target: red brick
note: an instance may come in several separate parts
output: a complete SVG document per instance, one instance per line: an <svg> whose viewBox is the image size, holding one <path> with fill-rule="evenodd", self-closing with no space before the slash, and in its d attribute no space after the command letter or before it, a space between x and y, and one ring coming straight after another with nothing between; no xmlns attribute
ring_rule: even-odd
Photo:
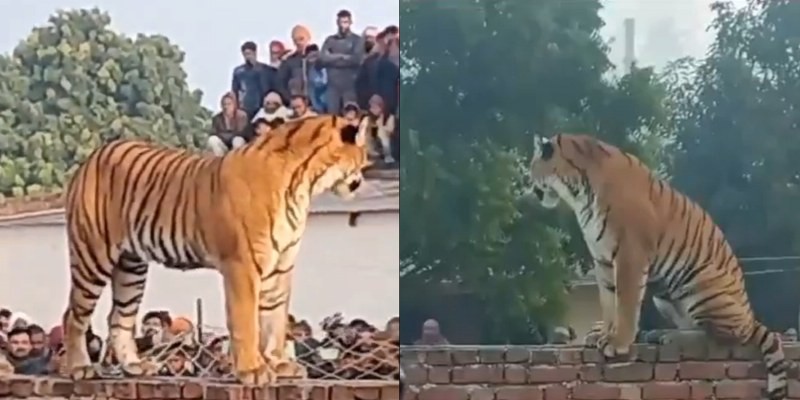
<svg viewBox="0 0 800 400"><path fill-rule="evenodd" d="M584 361L582 359L583 349L579 348L566 348L559 351L558 358L558 363L562 365L567 365L580 364Z"/></svg>
<svg viewBox="0 0 800 400"><path fill-rule="evenodd" d="M584 364L579 367L579 379L583 381L590 382L601 381L603 377L602 376L602 367L596 364Z"/></svg>
<svg viewBox="0 0 800 400"><path fill-rule="evenodd" d="M29 378L21 378L17 377L11 379L9 384L10 392L13 397L25 398L30 397L34 394L34 388L35 384L33 380Z"/></svg>
<svg viewBox="0 0 800 400"><path fill-rule="evenodd" d="M761 398L764 387L764 382L753 380L741 380L733 381L727 380L718 382L715 384L714 393L718 399L752 399Z"/></svg>
<svg viewBox="0 0 800 400"><path fill-rule="evenodd" d="M488 349L481 349L479 352L480 362L487 364L497 364L505 362L505 349L499 348L490 348Z"/></svg>
<svg viewBox="0 0 800 400"><path fill-rule="evenodd" d="M530 349L526 348L517 347L513 347L508 349L505 353L505 361L509 363L529 363L531 356Z"/></svg>
<svg viewBox="0 0 800 400"><path fill-rule="evenodd" d="M455 350L457 351L452 351L451 356L454 364L456 365L475 364L479 362L478 351L476 350Z"/></svg>
<svg viewBox="0 0 800 400"><path fill-rule="evenodd" d="M548 385L543 388L545 400L570 400L570 390L566 386L562 385Z"/></svg>
<svg viewBox="0 0 800 400"><path fill-rule="evenodd" d="M713 384L709 382L690 382L690 392L692 400L701 400L712 399L714 394Z"/></svg>
<svg viewBox="0 0 800 400"><path fill-rule="evenodd" d="M454 367L452 373L452 383L503 383L503 367L500 365L472 365L470 366L464 366Z"/></svg>
<svg viewBox="0 0 800 400"><path fill-rule="evenodd" d="M746 346L737 346L732 349L732 358L738 360L743 360L754 361L761 360L763 356L757 346L748 345Z"/></svg>
<svg viewBox="0 0 800 400"><path fill-rule="evenodd" d="M658 355L658 349L656 345L637 344L631 347L632 360L636 361L652 363L657 361Z"/></svg>
<svg viewBox="0 0 800 400"><path fill-rule="evenodd" d="M427 382L431 383L440 384L447 384L451 382L451 367L441 366L434 366L429 369L428 373Z"/></svg>
<svg viewBox="0 0 800 400"><path fill-rule="evenodd" d="M654 372L652 364L646 363L633 362L629 363L620 363L607 365L603 367L603 375L606 381L611 382L640 382L652 380Z"/></svg>
<svg viewBox="0 0 800 400"><path fill-rule="evenodd" d="M382 400L382 389L378 387L352 387L353 397L357 399L370 400Z"/></svg>
<svg viewBox="0 0 800 400"><path fill-rule="evenodd" d="M681 350L678 345L673 343L674 344L670 344L658 346L658 362L677 362L681 360Z"/></svg>
<svg viewBox="0 0 800 400"><path fill-rule="evenodd" d="M788 397L791 398L800 398L800 381L794 380L789 380L788 383Z"/></svg>
<svg viewBox="0 0 800 400"><path fill-rule="evenodd" d="M469 394L469 400L495 400L495 394L493 388L481 387L473 388Z"/></svg>
<svg viewBox="0 0 800 400"><path fill-rule="evenodd" d="M380 395L379 400L400 400L399 387L384 387L380 389ZM313 398L310 400L329 400L329 397L326 395L325 397L321 397L317 399ZM256 400L260 400L263 398L256 398Z"/></svg>
<svg viewBox="0 0 800 400"><path fill-rule="evenodd" d="M662 364L656 364L654 368L654 379L658 381L671 381L677 379L678 369L678 363L664 363Z"/></svg>
<svg viewBox="0 0 800 400"><path fill-rule="evenodd" d="M642 390L642 399L665 400L677 400L690 399L690 386L688 382L649 382L644 384Z"/></svg>
<svg viewBox="0 0 800 400"><path fill-rule="evenodd" d="M137 383L134 381L124 381L120 382L113 382L112 384L113 397L117 399L121 399L125 400L137 398ZM175 382L169 382L171 383L162 384L162 386L169 387L168 393L171 393L177 395L174 397L163 397L166 398L177 398L180 393L179 383Z"/></svg>
<svg viewBox="0 0 800 400"><path fill-rule="evenodd" d="M203 398L204 390L203 386L197 382L187 382L183 385L182 392L182 398L187 399L199 399Z"/></svg>
<svg viewBox="0 0 800 400"><path fill-rule="evenodd" d="M421 390L418 396L418 400L469 400L469 393L465 388L456 386L435 386Z"/></svg>
<svg viewBox="0 0 800 400"><path fill-rule="evenodd" d="M572 395L572 400L641 400L641 389L634 386L603 383L579 383L573 388Z"/></svg>
<svg viewBox="0 0 800 400"><path fill-rule="evenodd" d="M529 369L529 381L532 383L557 383L575 381L578 377L578 367L574 366L534 366Z"/></svg>
<svg viewBox="0 0 800 400"><path fill-rule="evenodd" d="M527 383L528 377L528 370L525 366L521 365L506 365L504 379L505 383L512 384L523 384Z"/></svg>
<svg viewBox="0 0 800 400"><path fill-rule="evenodd" d="M404 368L405 377L408 384L415 385L420 385L424 384L428 382L428 377L429 371L427 366L416 364L412 364Z"/></svg>
<svg viewBox="0 0 800 400"><path fill-rule="evenodd" d="M531 350L531 363L535 365L553 365L557 363L558 359L558 352L554 349L544 349L540 348Z"/></svg>
<svg viewBox="0 0 800 400"><path fill-rule="evenodd" d="M749 362L737 361L739 362L732 362L728 363L727 374L728 377L734 379L765 379L767 374L766 368L763 363Z"/></svg>
<svg viewBox="0 0 800 400"><path fill-rule="evenodd" d="M689 361L680 363L678 375L681 379L699 379L703 380L724 379L726 375L725 364L718 362L704 362Z"/></svg>
<svg viewBox="0 0 800 400"><path fill-rule="evenodd" d="M450 351L444 350L433 350L426 353L425 358L427 364L432 365L451 365L453 364L451 355Z"/></svg>
<svg viewBox="0 0 800 400"><path fill-rule="evenodd" d="M800 361L800 343L795 342L793 343L783 343L783 349L785 357L789 360Z"/></svg>
<svg viewBox="0 0 800 400"><path fill-rule="evenodd" d="M544 400L543 392L541 388L533 386L504 386L496 389L495 394L495 400Z"/></svg>

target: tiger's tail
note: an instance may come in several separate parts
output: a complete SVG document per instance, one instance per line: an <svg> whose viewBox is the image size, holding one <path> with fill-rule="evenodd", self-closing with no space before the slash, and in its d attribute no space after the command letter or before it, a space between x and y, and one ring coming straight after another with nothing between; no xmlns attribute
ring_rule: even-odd
<svg viewBox="0 0 800 400"><path fill-rule="evenodd" d="M756 344L761 352L767 371L767 398L770 400L784 400L788 395L787 372L789 368L790 364L785 357L780 337L777 333L769 331L764 325L756 321L751 335L747 342L749 344Z"/></svg>

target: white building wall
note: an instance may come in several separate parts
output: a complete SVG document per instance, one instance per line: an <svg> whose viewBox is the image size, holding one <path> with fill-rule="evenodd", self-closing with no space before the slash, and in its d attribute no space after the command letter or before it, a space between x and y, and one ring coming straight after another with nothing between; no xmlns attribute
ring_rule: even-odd
<svg viewBox="0 0 800 400"><path fill-rule="evenodd" d="M291 311L298 319L306 319L315 327L325 317L335 312L342 312L346 318L360 317L380 326L399 311L398 255L399 251L399 212L362 213L355 228L348 226L348 214L312 214L296 266ZM27 313L47 329L59 323L66 301L69 280L64 226L61 222L35 226L0 226L0 306ZM186 315L195 320L195 299L202 298L205 324L224 327L224 312L220 277L213 271L177 272L153 265L150 272L147 291L141 313L153 309L167 309L174 315ZM106 332L105 319L110 307L110 286L101 300L93 320L95 331Z"/></svg>

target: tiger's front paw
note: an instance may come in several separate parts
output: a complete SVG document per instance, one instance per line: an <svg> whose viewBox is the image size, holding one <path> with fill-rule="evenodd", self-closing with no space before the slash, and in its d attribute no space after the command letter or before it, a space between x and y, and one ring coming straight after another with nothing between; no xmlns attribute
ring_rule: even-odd
<svg viewBox="0 0 800 400"><path fill-rule="evenodd" d="M617 361L627 357L630 353L630 344L627 345L619 344L612 332L607 333L609 334L602 335L598 338L596 347L607 360L612 360Z"/></svg>
<svg viewBox="0 0 800 400"><path fill-rule="evenodd" d="M618 360L622 358L626 358L630 353L631 343L622 343L617 339L616 330L613 324L609 326L601 322L597 322L584 338L584 343L586 347L598 349L603 356L608 360Z"/></svg>
<svg viewBox="0 0 800 400"><path fill-rule="evenodd" d="M584 346L591 348L598 348L598 343L601 337L607 336L607 330L605 325L603 321L596 321L593 325L589 332L585 335L584 340Z"/></svg>
<svg viewBox="0 0 800 400"><path fill-rule="evenodd" d="M253 368L237 370L236 372L236 376L240 383L247 385L263 386L263 385L275 383L277 376L265 362L258 365Z"/></svg>

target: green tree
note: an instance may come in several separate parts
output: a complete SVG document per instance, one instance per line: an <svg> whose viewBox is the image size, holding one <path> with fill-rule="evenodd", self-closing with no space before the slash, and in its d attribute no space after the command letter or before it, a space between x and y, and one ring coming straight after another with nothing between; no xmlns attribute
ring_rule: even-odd
<svg viewBox="0 0 800 400"><path fill-rule="evenodd" d="M728 3L714 3L716 37L706 58L701 61L690 86L681 93L681 102L675 117L681 151L676 155L674 175L676 184L707 209L722 228L739 256L757 256L795 254L800 248L800 216L796 211L800 198L800 139L798 127L800 120L800 38L800 2L777 0L773 1L750 1L747 6L737 9Z"/></svg>
<svg viewBox="0 0 800 400"><path fill-rule="evenodd" d="M669 118L664 106L665 89L652 69L635 69L631 74L615 79L607 78L611 67L598 31L602 25L600 1L499 0L476 3L464 0L435 1L407 0L401 3L401 22L403 30L404 79L402 91L401 174L401 288L402 302L434 302L443 282L451 282L484 301L483 309L477 311L491 320L483 339L493 342L530 342L535 327L555 322L565 312L565 293L572 275L569 265L584 264L585 247L572 214L547 212L521 198L533 133L548 135L560 131L589 132L635 153L657 166Z"/></svg>
<svg viewBox="0 0 800 400"><path fill-rule="evenodd" d="M202 92L188 90L182 64L185 54L165 37L157 35L139 35L133 39L112 31L109 15L96 9L88 10L60 11L51 17L47 25L34 28L30 35L18 45L10 56L0 56L0 194L11 195L60 190L71 173L88 154L107 139L118 136L151 140L171 146L195 147L205 131L211 113L200 105Z"/></svg>

